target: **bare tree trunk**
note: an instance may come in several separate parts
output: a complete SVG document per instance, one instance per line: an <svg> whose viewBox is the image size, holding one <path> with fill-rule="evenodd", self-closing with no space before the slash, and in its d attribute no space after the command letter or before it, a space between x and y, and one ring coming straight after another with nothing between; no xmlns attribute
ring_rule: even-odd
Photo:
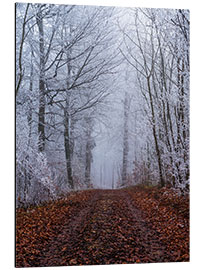
<svg viewBox="0 0 203 270"><path fill-rule="evenodd" d="M44 43L44 36L43 23L43 19L41 11L39 10L36 17L37 24L39 32L39 39L40 59L40 65L39 92L39 109L38 124L39 144L39 151L42 152L45 150L45 62Z"/></svg>
<svg viewBox="0 0 203 270"><path fill-rule="evenodd" d="M86 145L85 162L85 181L87 186L89 187L90 185L91 180L90 176L91 170L91 161L92 157L91 153L91 149L89 140L87 140Z"/></svg>
<svg viewBox="0 0 203 270"><path fill-rule="evenodd" d="M150 104L152 116L152 126L153 134L155 145L156 152L158 161L159 172L160 182L161 187L162 187L166 184L165 183L163 176L161 160L161 154L159 145L158 140L157 132L156 129L156 125L155 116L153 100L152 95L150 81L150 77L147 77L147 83L148 89L150 100Z"/></svg>
<svg viewBox="0 0 203 270"><path fill-rule="evenodd" d="M25 180L24 187L24 202L26 205L28 190L30 185L31 177L31 170L29 166L29 156L28 154L25 158L26 162L25 165L24 176ZM29 95L29 109L27 118L28 122L29 130L28 136L28 140L27 151L29 151L29 149L31 141L32 122L32 99ZM31 62L30 79L30 83L29 87L30 95L32 94L33 86L33 64L32 60L33 56L33 52L31 55Z"/></svg>
<svg viewBox="0 0 203 270"><path fill-rule="evenodd" d="M16 96L17 96L23 77L23 68L22 63L23 47L25 39L25 30L27 17L29 6L30 5L28 2L26 9L23 21L22 32L22 36L20 46L19 57L18 61L19 67L19 74L18 72L19 77L17 81L16 90Z"/></svg>
<svg viewBox="0 0 203 270"><path fill-rule="evenodd" d="M92 119L88 116L89 117L85 117L85 128L86 138L85 161L85 181L87 186L89 187L91 184L91 172L92 154L92 149L94 148L95 144L93 139L91 135L92 135Z"/></svg>
<svg viewBox="0 0 203 270"><path fill-rule="evenodd" d="M69 50L67 53L67 73L68 75L66 85L67 83L66 97L64 111L64 141L65 155L66 161L67 179L68 185L70 189L74 189L74 185L72 173L72 160L73 148L71 134L72 134L71 129L71 122L72 120L70 114L70 98L71 92L68 90L69 88L71 77L71 66L69 60L71 51Z"/></svg>
<svg viewBox="0 0 203 270"><path fill-rule="evenodd" d="M114 174L115 166L113 163L112 174L112 189L114 189L115 183L114 184L115 180L114 178L115 178Z"/></svg>
<svg viewBox="0 0 203 270"><path fill-rule="evenodd" d="M127 183L127 175L128 157L129 148L128 137L128 126L129 108L129 98L127 92L125 92L124 107L124 127L123 144L123 153L122 170L122 185L126 185Z"/></svg>
<svg viewBox="0 0 203 270"><path fill-rule="evenodd" d="M74 185L72 175L72 166L71 161L72 151L71 147L70 130L70 119L66 111L64 111L64 143L65 153L66 163L67 177L68 185L70 189L74 189Z"/></svg>
<svg viewBox="0 0 203 270"><path fill-rule="evenodd" d="M103 183L102 172L102 165L100 165L100 186L101 188Z"/></svg>

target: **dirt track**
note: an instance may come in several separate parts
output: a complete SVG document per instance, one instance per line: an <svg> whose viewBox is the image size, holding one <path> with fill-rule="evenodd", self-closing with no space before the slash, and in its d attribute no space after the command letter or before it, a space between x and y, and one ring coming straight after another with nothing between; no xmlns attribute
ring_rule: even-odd
<svg viewBox="0 0 203 270"><path fill-rule="evenodd" d="M78 199L83 196L83 192L76 195L76 197L68 201L68 210L61 215L59 208L55 215L60 217L60 225L54 225L54 233L39 248L40 252L35 255L32 254L32 260L29 259L29 254L26 255L28 265L33 266L52 266L104 264L162 262L177 261L172 252L168 252L167 246L160 238L160 233L153 229L149 221L147 221L143 213L136 206L135 202L129 193L125 190L96 190L88 193L84 201ZM21 260L17 261L17 266L26 266Z"/></svg>

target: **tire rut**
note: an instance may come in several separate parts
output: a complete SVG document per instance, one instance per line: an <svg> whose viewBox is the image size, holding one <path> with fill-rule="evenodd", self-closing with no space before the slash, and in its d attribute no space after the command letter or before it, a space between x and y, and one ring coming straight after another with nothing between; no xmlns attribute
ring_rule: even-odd
<svg viewBox="0 0 203 270"><path fill-rule="evenodd" d="M43 252L39 261L39 266L52 266L67 265L67 260L62 260L62 256L64 252L72 254L73 246L76 246L77 241L79 236L78 237L78 232L82 230L84 225L84 224L88 222L87 217L88 219L88 213L89 213L92 206L98 198L99 194L99 192L96 193L93 193L93 195L91 199L82 206L82 209L75 209L75 213L73 217L72 216L70 222L69 219L65 220L64 219L64 224L62 229L60 229L59 233L57 236L50 240L46 247L45 247Z"/></svg>
<svg viewBox="0 0 203 270"><path fill-rule="evenodd" d="M73 207L72 212L76 211L73 216L65 218L63 226L59 230L55 237L50 239L42 251L39 259L35 266L56 266L79 265L117 264L128 263L167 262L173 260L167 256L166 246L160 241L158 232L152 229L145 219L142 213L136 206L133 200L125 190L95 190L87 201L77 207Z"/></svg>

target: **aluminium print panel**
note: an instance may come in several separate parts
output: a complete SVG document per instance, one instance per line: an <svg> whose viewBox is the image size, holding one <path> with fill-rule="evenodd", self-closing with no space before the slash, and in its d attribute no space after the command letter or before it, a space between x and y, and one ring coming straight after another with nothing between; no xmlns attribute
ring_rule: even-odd
<svg viewBox="0 0 203 270"><path fill-rule="evenodd" d="M15 86L16 102L16 267L31 267L124 264L172 262L189 262L189 178L190 173L189 154L189 129L190 25L189 10L180 9L127 8L121 7L20 3L16 3L16 82Z"/></svg>

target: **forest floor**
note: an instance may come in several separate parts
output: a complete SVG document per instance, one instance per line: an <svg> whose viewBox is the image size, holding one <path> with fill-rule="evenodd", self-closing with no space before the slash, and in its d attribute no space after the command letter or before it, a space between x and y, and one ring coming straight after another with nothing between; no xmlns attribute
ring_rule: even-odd
<svg viewBox="0 0 203 270"><path fill-rule="evenodd" d="M65 198L44 205L39 207L31 207L27 209L17 209L16 220L16 267L45 266L85 265L108 264L140 263L189 261L189 195L178 195L175 191L165 188L160 189L156 188L130 187L130 188L111 190L93 190L79 191L71 193Z"/></svg>

